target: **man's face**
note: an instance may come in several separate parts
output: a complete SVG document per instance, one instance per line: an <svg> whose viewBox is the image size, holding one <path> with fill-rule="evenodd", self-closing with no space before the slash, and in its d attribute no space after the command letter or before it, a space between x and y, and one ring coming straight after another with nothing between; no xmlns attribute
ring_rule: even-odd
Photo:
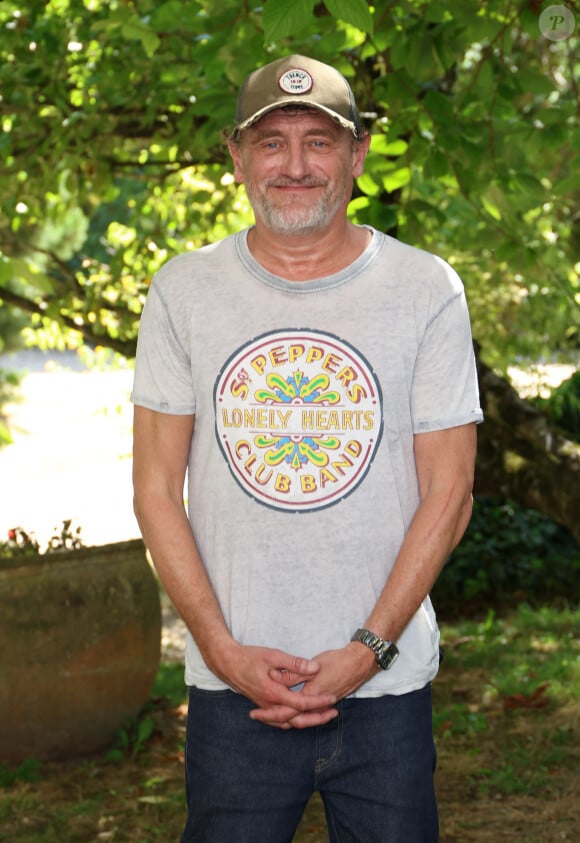
<svg viewBox="0 0 580 843"><path fill-rule="evenodd" d="M237 182L244 183L256 217L271 231L278 234L293 235L318 232L328 227L339 214L345 214L351 196L353 179L361 174L369 141L356 143L349 131L339 126L327 115L317 110L300 110L278 109L267 114L256 124L243 131L240 144L230 144Z"/></svg>

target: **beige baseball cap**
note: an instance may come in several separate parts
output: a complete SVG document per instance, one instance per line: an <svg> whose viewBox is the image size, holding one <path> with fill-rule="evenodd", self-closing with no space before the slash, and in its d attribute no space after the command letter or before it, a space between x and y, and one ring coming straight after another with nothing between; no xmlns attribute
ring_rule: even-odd
<svg viewBox="0 0 580 843"><path fill-rule="evenodd" d="M300 55L294 54L267 64L250 74L243 84L238 97L234 132L238 132L252 125L269 112L275 109L291 105L309 106L325 112L334 120L357 136L361 134L361 124L353 93L348 82L341 73L334 68L317 60Z"/></svg>

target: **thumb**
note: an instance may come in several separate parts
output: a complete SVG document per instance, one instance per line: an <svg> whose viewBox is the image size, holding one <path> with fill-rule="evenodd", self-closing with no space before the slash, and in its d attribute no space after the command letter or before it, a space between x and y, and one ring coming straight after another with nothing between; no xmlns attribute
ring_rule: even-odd
<svg viewBox="0 0 580 843"><path fill-rule="evenodd" d="M276 668L271 668L268 673L271 679L288 687L292 687L310 679L319 672L320 666L317 661L284 654Z"/></svg>
<svg viewBox="0 0 580 843"><path fill-rule="evenodd" d="M270 669L268 674L270 679L288 688L293 689L303 685L308 678L303 674L297 674L290 671L273 668Z"/></svg>
<svg viewBox="0 0 580 843"><path fill-rule="evenodd" d="M311 677L319 672L320 668L320 663L313 659L307 659L296 656L288 656L286 663L280 665L279 668L295 674L304 678Z"/></svg>

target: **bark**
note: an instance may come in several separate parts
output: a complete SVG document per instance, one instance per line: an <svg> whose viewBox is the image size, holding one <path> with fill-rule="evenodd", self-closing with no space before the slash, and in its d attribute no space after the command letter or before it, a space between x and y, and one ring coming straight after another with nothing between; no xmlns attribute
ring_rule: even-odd
<svg viewBox="0 0 580 843"><path fill-rule="evenodd" d="M482 362L477 353L481 396L485 419L478 431L478 453L476 469L475 494L499 494L529 508L536 509L566 527L580 543L580 523L578 499L580 474L580 445L570 440L565 433L555 427L547 416L517 394L508 381L500 377Z"/></svg>

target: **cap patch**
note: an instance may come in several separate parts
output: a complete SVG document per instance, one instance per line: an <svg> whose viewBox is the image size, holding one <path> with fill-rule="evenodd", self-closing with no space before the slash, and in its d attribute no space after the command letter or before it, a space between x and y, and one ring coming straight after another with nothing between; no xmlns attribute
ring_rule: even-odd
<svg viewBox="0 0 580 843"><path fill-rule="evenodd" d="M297 68L291 68L283 73L278 80L278 84L282 91L289 94L304 94L309 92L313 86L313 80L310 74L305 70Z"/></svg>

